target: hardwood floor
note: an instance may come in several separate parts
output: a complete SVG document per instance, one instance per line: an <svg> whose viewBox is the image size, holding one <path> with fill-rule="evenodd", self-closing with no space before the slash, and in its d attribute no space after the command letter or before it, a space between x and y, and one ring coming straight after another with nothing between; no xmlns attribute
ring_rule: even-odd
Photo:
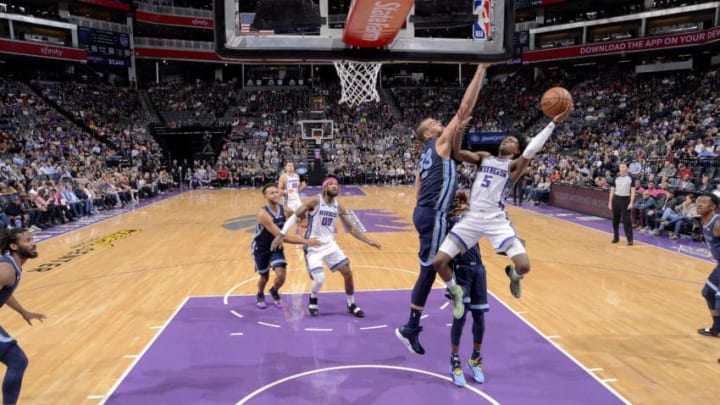
<svg viewBox="0 0 720 405"><path fill-rule="evenodd" d="M11 309L3 309L2 326L19 341L30 360L21 395L22 404L98 404L152 339L188 295L255 294L256 280L249 248L257 210L264 202L259 190L211 190L185 193L40 243L40 257L25 264L23 279L15 295L28 310L46 313L46 323L29 326ZM715 264L641 243L631 247L610 244L606 233L522 209L508 207L514 226L526 241L533 269L525 281L522 300L511 298L503 270L508 258L493 254L487 242L481 242L490 291L547 336L587 368L600 369L594 373L634 404L713 403L720 395L720 363L720 340L696 335L696 329L711 323L700 289ZM384 244L380 253L339 229L338 241L351 260L357 290L411 289L417 275L417 236L411 224L413 196L411 187L364 187L365 196L339 198L342 204L351 209L374 209L397 215L396 221L370 236ZM284 292L308 292L310 284L300 250L290 246L286 250L290 270ZM342 291L342 277L330 275L323 291ZM398 307L398 319L404 319L408 306Z"/></svg>

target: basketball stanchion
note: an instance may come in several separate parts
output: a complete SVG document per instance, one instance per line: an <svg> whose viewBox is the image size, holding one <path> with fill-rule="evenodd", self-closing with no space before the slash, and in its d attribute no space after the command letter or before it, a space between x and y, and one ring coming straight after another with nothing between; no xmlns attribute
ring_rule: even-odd
<svg viewBox="0 0 720 405"><path fill-rule="evenodd" d="M333 62L341 82L342 92L340 103L346 103L350 106L356 106L366 102L379 101L380 99L377 89L377 80L382 63L378 62L364 62L343 60Z"/></svg>

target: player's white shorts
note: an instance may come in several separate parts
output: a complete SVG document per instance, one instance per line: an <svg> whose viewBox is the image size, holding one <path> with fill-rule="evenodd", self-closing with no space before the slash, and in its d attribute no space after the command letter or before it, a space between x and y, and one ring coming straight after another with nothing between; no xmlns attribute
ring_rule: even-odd
<svg viewBox="0 0 720 405"><path fill-rule="evenodd" d="M286 204L285 204L287 208L291 208L295 213L302 204L302 201L299 199L288 199Z"/></svg>
<svg viewBox="0 0 720 405"><path fill-rule="evenodd" d="M516 232L509 220L505 211L497 212L490 215L474 211L468 211L451 229L442 244L439 250L453 257L462 252L465 252L471 246L475 245L483 236L487 237L489 241L497 253L506 253L510 257L526 252L519 240Z"/></svg>
<svg viewBox="0 0 720 405"><path fill-rule="evenodd" d="M329 267L331 271L335 271L344 265L349 263L349 259L339 247L335 241L333 241L318 247L307 247L305 256L307 269L311 273L314 271L323 269L323 262Z"/></svg>

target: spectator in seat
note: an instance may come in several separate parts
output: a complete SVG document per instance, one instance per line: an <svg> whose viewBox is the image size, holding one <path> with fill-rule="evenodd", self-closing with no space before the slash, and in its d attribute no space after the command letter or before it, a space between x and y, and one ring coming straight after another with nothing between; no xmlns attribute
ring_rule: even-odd
<svg viewBox="0 0 720 405"><path fill-rule="evenodd" d="M658 173L658 177L662 178L666 178L668 179L676 177L677 173L677 169L671 161L667 160L664 163L663 167L661 169Z"/></svg>
<svg viewBox="0 0 720 405"><path fill-rule="evenodd" d="M537 205L543 201L547 201L551 184L546 177L542 177L536 173L535 178L535 184L531 187L528 195L528 199L529 203Z"/></svg>
<svg viewBox="0 0 720 405"><path fill-rule="evenodd" d="M93 201L90 197L81 183L85 184L86 180L82 179L82 180L79 179L77 184L73 189L74 193L82 204L83 206L83 212L87 215L89 215L97 213L94 206Z"/></svg>
<svg viewBox="0 0 720 405"><path fill-rule="evenodd" d="M29 227L29 214L25 210L22 205L21 199L19 195L12 195L10 198L10 203L5 209L4 213L7 217L9 219L10 225L16 228Z"/></svg>
<svg viewBox="0 0 720 405"><path fill-rule="evenodd" d="M679 163L678 166L677 177L681 179L685 178L685 176L687 176L691 179L694 175L691 169L686 166L682 163Z"/></svg>
<svg viewBox="0 0 720 405"><path fill-rule="evenodd" d="M680 182L677 187L679 190L684 191L691 192L695 190L695 185L690 175L686 174L682 176L682 180Z"/></svg>
<svg viewBox="0 0 720 405"><path fill-rule="evenodd" d="M651 196L649 191L645 190L642 194L641 198L635 201L631 214L632 218L633 228L644 228L641 230L649 230L650 223L649 218L649 211L655 210L656 206L656 200Z"/></svg>
<svg viewBox="0 0 720 405"><path fill-rule="evenodd" d="M66 201L69 208L72 213L73 217L77 218L82 217L86 213L85 209L85 205L75 193L74 194L73 188L71 183L67 183L64 185L60 185L61 189L60 194Z"/></svg>
<svg viewBox="0 0 720 405"><path fill-rule="evenodd" d="M707 175L703 175L701 181L701 183L697 190L697 191L701 193L705 193L712 192L715 188L715 187L710 180L710 179Z"/></svg>
<svg viewBox="0 0 720 405"><path fill-rule="evenodd" d="M673 232L670 236L670 239L678 239L683 225L687 224L692 225L697 217L697 213L695 201L695 196L691 194L688 194L683 197L680 197L683 201L673 207L667 207L663 213L662 217L658 225L653 234L657 236L662 234L665 229L673 226Z"/></svg>

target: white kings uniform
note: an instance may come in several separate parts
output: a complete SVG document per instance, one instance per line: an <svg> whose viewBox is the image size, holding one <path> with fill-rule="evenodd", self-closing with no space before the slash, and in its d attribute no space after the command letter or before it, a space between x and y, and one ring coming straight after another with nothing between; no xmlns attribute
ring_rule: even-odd
<svg viewBox="0 0 720 405"><path fill-rule="evenodd" d="M493 156L485 157L478 168L469 199L469 209L456 225L451 230L439 249L453 257L473 246L485 235L497 253L506 253L510 257L526 252L521 243L513 243L518 237L505 212L504 199L507 189L511 186L510 171L510 160L500 159ZM508 251L511 247L513 251Z"/></svg>
<svg viewBox="0 0 720 405"><path fill-rule="evenodd" d="M336 243L334 236L336 228L335 224L338 217L338 204L336 200L331 204L327 204L320 194L318 205L311 211L307 211L308 225L305 234L305 238L317 238L322 244L316 247L305 247L305 254L307 269L310 273L323 270L323 261L329 267L331 271L335 271L344 265L349 263L348 258Z"/></svg>
<svg viewBox="0 0 720 405"><path fill-rule="evenodd" d="M299 193L300 181L300 176L296 173L289 174L285 174L287 180L284 187L287 193L285 201L285 206L290 208L295 212L302 204Z"/></svg>

